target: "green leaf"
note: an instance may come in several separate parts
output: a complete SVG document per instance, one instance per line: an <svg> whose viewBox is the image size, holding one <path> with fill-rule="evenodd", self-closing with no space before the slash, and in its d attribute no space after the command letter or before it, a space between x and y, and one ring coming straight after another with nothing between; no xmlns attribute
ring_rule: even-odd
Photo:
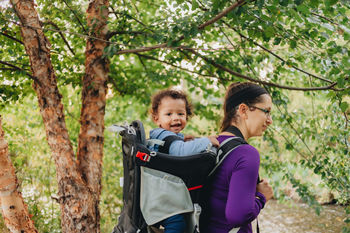
<svg viewBox="0 0 350 233"><path fill-rule="evenodd" d="M320 0L311 0L310 2L312 7L318 8L319 4L320 4Z"/></svg>
<svg viewBox="0 0 350 233"><path fill-rule="evenodd" d="M297 42L295 40L291 40L290 43L290 45L291 49L295 49L297 46Z"/></svg>
<svg viewBox="0 0 350 233"><path fill-rule="evenodd" d="M292 145L288 143L286 145L286 149L288 150L292 150L293 149L293 145Z"/></svg>
<svg viewBox="0 0 350 233"><path fill-rule="evenodd" d="M279 45L282 39L283 38L278 37L275 37L273 44L275 45Z"/></svg>
<svg viewBox="0 0 350 233"><path fill-rule="evenodd" d="M337 80L337 85L341 88L343 88L345 84L345 81L343 77L338 77Z"/></svg>
<svg viewBox="0 0 350 233"><path fill-rule="evenodd" d="M283 6L288 6L289 2L289 0L279 0L279 4Z"/></svg>
<svg viewBox="0 0 350 233"><path fill-rule="evenodd" d="M194 10L198 8L199 6L198 2L196 0L192 0L192 10Z"/></svg>
<svg viewBox="0 0 350 233"><path fill-rule="evenodd" d="M349 107L349 103L345 102L341 102L340 107L343 112L346 112Z"/></svg>
<svg viewBox="0 0 350 233"><path fill-rule="evenodd" d="M265 27L264 34L267 38L269 38L273 37L275 32L273 27L271 26L268 26L266 29Z"/></svg>
<svg viewBox="0 0 350 233"><path fill-rule="evenodd" d="M325 3L327 7L328 7L332 6L338 2L338 0L325 0Z"/></svg>
<svg viewBox="0 0 350 233"><path fill-rule="evenodd" d="M297 5L297 10L303 13L304 14L308 15L309 14L310 14L309 8L307 6L303 5L299 5L298 7Z"/></svg>

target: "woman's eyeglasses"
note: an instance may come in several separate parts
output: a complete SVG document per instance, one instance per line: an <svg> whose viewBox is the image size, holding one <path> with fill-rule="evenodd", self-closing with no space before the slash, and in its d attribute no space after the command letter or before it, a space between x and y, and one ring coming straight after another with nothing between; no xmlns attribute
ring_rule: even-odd
<svg viewBox="0 0 350 233"><path fill-rule="evenodd" d="M249 106L249 108L257 109L263 112L264 112L267 117L271 117L271 111L266 109L255 106Z"/></svg>

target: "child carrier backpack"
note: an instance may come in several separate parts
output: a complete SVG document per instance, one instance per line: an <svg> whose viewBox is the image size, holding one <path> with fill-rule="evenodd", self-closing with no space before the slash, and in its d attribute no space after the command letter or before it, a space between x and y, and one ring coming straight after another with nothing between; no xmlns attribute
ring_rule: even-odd
<svg viewBox="0 0 350 233"><path fill-rule="evenodd" d="M238 137L233 137L221 143L220 147L217 152L209 148L201 153L193 155L180 157L176 156L171 156L163 152L167 150L173 140L179 140L173 138L165 139L165 141L157 140L146 140L143 124L139 121L134 121L129 125L122 126L114 125L110 127L110 131L117 132L122 136L123 168L123 207L117 225L113 228L113 233L150 233L155 232L151 226L160 221L176 214L184 214L186 221L186 229L185 233L199 233L199 216L201 211L200 202L203 195L202 190L209 178L224 159L233 149L242 144L247 144L244 140ZM157 152L149 150L147 146L155 144L163 146L162 152Z"/></svg>

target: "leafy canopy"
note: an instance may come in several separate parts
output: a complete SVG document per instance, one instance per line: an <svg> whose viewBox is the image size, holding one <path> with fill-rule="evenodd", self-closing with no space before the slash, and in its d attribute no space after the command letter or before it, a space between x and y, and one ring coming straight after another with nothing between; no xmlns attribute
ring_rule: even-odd
<svg viewBox="0 0 350 233"><path fill-rule="evenodd" d="M258 140L251 142L263 149L263 167L269 177L280 173L296 187L299 193L310 204L315 205L315 194L308 189L312 181L304 180L295 173L301 168L316 176L328 187L336 192L340 203L350 203L349 191L349 123L350 25L350 7L347 0L267 0L246 1L202 0L179 0L155 1L135 0L127 1L111 0L109 8L110 13L108 21L109 35L107 39L109 43L104 55L110 59L109 85L111 92L108 96L110 107L106 114L127 113L122 119L135 114L145 120L151 96L156 90L177 85L183 86L191 95L196 114L211 123L211 130L216 130L220 121L222 102L225 87L231 82L249 80L262 84L269 90L274 100L274 125L267 133L262 141ZM46 35L51 44L51 59L60 86L68 85L79 88L84 71L84 55L86 40L95 40L88 33L85 14L88 2L67 0L59 1L36 0L37 9ZM0 35L1 39L0 54L0 98L2 107L14 103L33 92L30 86L33 80L28 57L21 42L20 23L7 1L2 1L0 20ZM200 133L208 133L194 122L192 129ZM130 104L135 106L130 114Z"/></svg>

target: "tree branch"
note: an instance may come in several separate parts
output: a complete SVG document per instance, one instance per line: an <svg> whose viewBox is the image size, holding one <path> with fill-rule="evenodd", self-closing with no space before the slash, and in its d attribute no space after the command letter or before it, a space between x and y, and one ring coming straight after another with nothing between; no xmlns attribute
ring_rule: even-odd
<svg viewBox="0 0 350 233"><path fill-rule="evenodd" d="M11 67L17 70L23 71L25 70L17 66L7 62L3 61L0 60L0 64L6 65Z"/></svg>
<svg viewBox="0 0 350 233"><path fill-rule="evenodd" d="M250 41L255 45L259 47L265 51L269 53L283 62L287 62L286 60L281 57L265 47L259 44L250 38L245 36L239 32L237 32L239 31L225 22L223 23L228 27L233 30L243 38ZM294 65L290 66L292 67L300 72L304 73L305 74L315 78L329 83L333 83L332 81L315 75L301 69Z"/></svg>
<svg viewBox="0 0 350 233"><path fill-rule="evenodd" d="M294 144L294 143L289 140L288 139L280 130L276 130L274 127L269 127L269 129L270 129L276 133L283 137L286 142L293 147L293 148L300 156L306 160L308 160L308 157L299 150L298 150Z"/></svg>
<svg viewBox="0 0 350 233"><path fill-rule="evenodd" d="M106 38L109 39L115 35L131 34L136 35L147 35L147 33L146 32L138 31L115 31L111 32L107 33L107 34Z"/></svg>
<svg viewBox="0 0 350 233"><path fill-rule="evenodd" d="M247 1L245 0L238 0L238 1L229 7L224 10L216 16L205 23L199 26L198 29L201 30L210 25L221 19L221 18L225 16L230 12L236 8L242 5Z"/></svg>
<svg viewBox="0 0 350 233"><path fill-rule="evenodd" d="M67 0L63 0L63 1L70 10L74 15L75 17L78 21L82 28L85 33L87 33L87 31L83 25L79 18L76 14L74 10L70 7L66 1Z"/></svg>
<svg viewBox="0 0 350 233"><path fill-rule="evenodd" d="M146 25L142 22L131 15L128 14L128 16L134 20L138 23L140 24L152 32L155 32L151 29ZM118 19L117 13L114 9L113 6L108 6L112 9L112 13L115 14L115 15Z"/></svg>
<svg viewBox="0 0 350 233"><path fill-rule="evenodd" d="M136 53L138 56L148 59L156 61L162 63L184 71L187 72L199 75L200 76L206 77L210 77L220 79L220 78L214 75L207 75L184 68L180 66L175 65L169 62L158 59L154 57L137 53Z"/></svg>
<svg viewBox="0 0 350 233"><path fill-rule="evenodd" d="M117 55L131 53L137 53L149 51L154 50L152 49L164 48L168 47L168 43L164 43L162 44L149 47L145 47L134 49L123 50L119 51L116 53Z"/></svg>
<svg viewBox="0 0 350 233"><path fill-rule="evenodd" d="M203 60L217 68L227 72L237 77L239 77L252 82L258 83L264 85L275 87L283 89L294 90L303 91L307 91L326 90L330 89L337 90L333 88L337 83L335 82L327 86L317 87L304 88L287 86L282 85L265 81L252 78L239 73L232 70L220 64L219 64L212 60L200 54L194 50L193 49L185 48L185 47L182 49L189 51L197 56L202 58Z"/></svg>
<svg viewBox="0 0 350 233"><path fill-rule="evenodd" d="M313 38L312 37L308 37L306 38L305 34L300 36L295 34L295 33L293 30L292 32L288 30L287 30L283 27L277 26L279 25L272 24L272 25L275 29L280 30L287 35L288 35L288 40L292 41L292 39L290 38L294 37L299 39L303 39L303 44L300 43L299 42L297 46L300 48L302 46L306 48L308 51L309 52L315 55L319 55L314 51L313 47L310 47L311 44L312 46L311 40L313 43L313 45L317 45L317 41ZM268 22L260 17L254 13L247 11L247 13L265 23L270 23L272 22ZM282 38L283 36L284 35L279 34ZM263 32L263 30L259 29L260 30ZM300 44L302 45L300 46L299 46ZM306 45L307 44L309 45Z"/></svg>
<svg viewBox="0 0 350 233"><path fill-rule="evenodd" d="M0 68L0 70L9 71L17 71L17 69L13 68Z"/></svg>
<svg viewBox="0 0 350 233"><path fill-rule="evenodd" d="M142 59L143 58L139 55L141 54L136 54L138 57L140 61L146 72L148 72L148 71L147 67Z"/></svg>
<svg viewBox="0 0 350 233"><path fill-rule="evenodd" d="M35 81L39 83L37 84L40 84L39 80L37 78L30 74L26 72L26 70L19 67L10 63L3 61L0 60L0 64L1 64L11 67L12 69L12 70L16 71L14 70L22 71L28 76ZM5 67L4 69L6 69ZM10 70L9 68L8 70Z"/></svg>
<svg viewBox="0 0 350 233"><path fill-rule="evenodd" d="M23 45L23 42L20 40L14 37L2 32L0 32L0 34L4 36L17 42Z"/></svg>
<svg viewBox="0 0 350 233"><path fill-rule="evenodd" d="M118 91L121 96L122 94L122 96L126 94L126 93L123 89L119 88L119 87L115 81L111 76L108 76L108 82L112 84L114 87L114 89Z"/></svg>
<svg viewBox="0 0 350 233"><path fill-rule="evenodd" d="M48 24L54 26L56 30L57 30L64 42L67 46L73 55L75 55L75 52L74 51L70 46L68 42L61 31L57 24L56 24L53 22L49 20L49 21L44 22L44 24Z"/></svg>
<svg viewBox="0 0 350 233"><path fill-rule="evenodd" d="M134 2L135 1L130 1L133 6L138 14L139 14L139 10Z"/></svg>
<svg viewBox="0 0 350 233"><path fill-rule="evenodd" d="M216 16L208 21L202 24L198 27L199 30L203 30L206 27L214 23L219 20L223 17L225 16L231 11L242 5L247 1L245 0L238 0L238 1L229 7L225 9L220 13ZM118 55L128 53L133 53L149 51L155 49L160 48L164 48L168 46L169 42L168 42L166 43L165 43L158 45L136 49L122 50L116 53ZM185 38L184 34L177 39L171 42L179 42Z"/></svg>
<svg viewBox="0 0 350 233"><path fill-rule="evenodd" d="M30 25L26 25L20 24L18 22L10 20L6 20L20 27L25 28L31 29L35 31L36 30L40 30L58 32L66 33L79 36L83 38L97 40L103 42L104 42L112 44L116 44L117 43L110 42L104 39L99 38L94 36L87 35L75 32L65 30L65 31L55 29L51 28L43 28L38 26L38 27Z"/></svg>
<svg viewBox="0 0 350 233"><path fill-rule="evenodd" d="M196 1L199 2L198 7L203 11L208 11L207 7L206 9L203 3L199 0ZM191 0L187 0L188 3L192 5L192 1Z"/></svg>
<svg viewBox="0 0 350 233"><path fill-rule="evenodd" d="M234 45L232 41L231 41L229 37L224 31L221 27L220 30L231 45L233 48L234 46ZM253 74L256 77L258 77L258 75L252 67L247 63L246 64L248 68ZM242 61L244 61L244 57L239 53L240 58L241 56ZM243 51L246 55L245 49L242 48ZM242 43L242 38L240 38L241 40L241 45Z"/></svg>
<svg viewBox="0 0 350 233"><path fill-rule="evenodd" d="M326 17L313 12L310 13L315 16L316 16L325 20L333 24L338 26L339 24L330 19Z"/></svg>

